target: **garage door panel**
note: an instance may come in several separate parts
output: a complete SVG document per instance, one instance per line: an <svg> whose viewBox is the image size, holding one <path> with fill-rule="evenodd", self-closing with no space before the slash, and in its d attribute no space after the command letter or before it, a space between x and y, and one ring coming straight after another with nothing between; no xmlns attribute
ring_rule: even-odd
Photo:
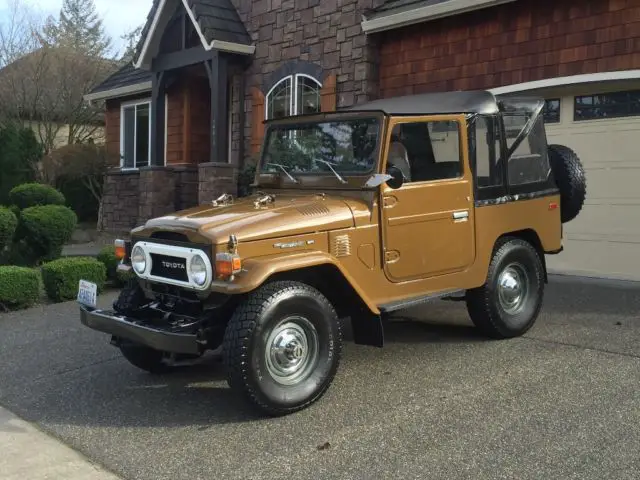
<svg viewBox="0 0 640 480"><path fill-rule="evenodd" d="M638 252L640 248L640 244L632 243L586 240L565 240L565 250L558 255L547 255L547 264L550 271L579 275L594 276L635 280L640 280L640 256Z"/></svg>
<svg viewBox="0 0 640 480"><path fill-rule="evenodd" d="M576 234L585 235L608 236L621 235L636 239L640 246L640 203L636 204L621 205L601 204L591 204L587 205L576 219L564 225L564 232L569 236Z"/></svg>
<svg viewBox="0 0 640 480"><path fill-rule="evenodd" d="M570 121L570 115L564 115L562 124L550 125L546 128L549 143L556 143L568 146L578 154L585 168L587 179L587 197L583 211L576 219L564 225L564 252L557 256L548 256L548 263L551 270L578 274L640 280L640 187L640 147L640 118L635 117L581 122ZM573 105L573 97L564 97L563 104L564 108Z"/></svg>
<svg viewBox="0 0 640 480"><path fill-rule="evenodd" d="M618 168L592 167L586 166L585 171L587 182L587 201L590 203L624 203L629 202L640 203L640 189L638 183L638 179L640 179L640 167Z"/></svg>

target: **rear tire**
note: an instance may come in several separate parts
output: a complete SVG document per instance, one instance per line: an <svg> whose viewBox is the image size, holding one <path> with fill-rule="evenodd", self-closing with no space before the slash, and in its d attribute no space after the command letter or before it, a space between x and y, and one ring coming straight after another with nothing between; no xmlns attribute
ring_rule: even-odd
<svg viewBox="0 0 640 480"><path fill-rule="evenodd" d="M289 414L307 407L319 399L329 387L338 369L342 347L342 332L335 309L327 299L316 289L306 284L290 281L280 281L264 285L253 292L237 307L228 324L223 344L223 357L230 387L239 392L252 404L259 409L273 416Z"/></svg>
<svg viewBox="0 0 640 480"><path fill-rule="evenodd" d="M503 238L497 244L489 268L486 282L482 287L467 291L466 299L468 312L474 324L485 334L493 338L502 339L521 336L533 326L539 314L543 302L545 282L544 277L544 269L540 254L534 246L520 238Z"/></svg>
<svg viewBox="0 0 640 480"><path fill-rule="evenodd" d="M582 209L586 198L586 176L583 166L575 152L566 146L558 145L549 145L548 149L550 165L561 196L561 219L562 223L567 223L576 218Z"/></svg>

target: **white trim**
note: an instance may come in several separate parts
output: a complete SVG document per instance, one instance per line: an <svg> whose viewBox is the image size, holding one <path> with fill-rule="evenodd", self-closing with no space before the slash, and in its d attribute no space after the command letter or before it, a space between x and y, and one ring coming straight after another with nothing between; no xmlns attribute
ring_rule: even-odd
<svg viewBox="0 0 640 480"><path fill-rule="evenodd" d="M88 102L106 99L126 96L146 92L152 90L152 83L150 81L137 84L120 87L109 90L93 93L86 94L83 99Z"/></svg>
<svg viewBox="0 0 640 480"><path fill-rule="evenodd" d="M182 0L182 3L196 31L205 50L209 51L215 49L234 53L250 55L254 54L256 49L255 45L247 45L213 39L211 43L208 43L192 11L189 7L187 0ZM161 0L154 17L150 28L144 40L143 46L137 59L133 64L136 68L140 68L147 63L145 61L149 51L151 41L155 35L164 9L169 1Z"/></svg>
<svg viewBox="0 0 640 480"><path fill-rule="evenodd" d="M124 167L124 150L125 146L124 137L124 130L125 120L124 109L141 105L149 105L149 144L148 161L147 166L151 166L151 148L152 134L151 123L152 109L153 107L151 98L147 98L139 99L121 103L120 108L120 169L124 171L136 171L140 168L136 166L137 162L136 153L134 149L134 154L133 167ZM167 163L168 124L168 94L165 93L165 111L164 134L164 142L165 146L164 151L164 167ZM137 137L137 120L134 126L134 138Z"/></svg>
<svg viewBox="0 0 640 480"><path fill-rule="evenodd" d="M147 53L149 47L150 41L155 33L159 20L166 3L166 0L160 0L159 4L154 17L149 31L144 41L142 49L138 57L137 62L134 62L134 67L139 68L143 65L143 61Z"/></svg>
<svg viewBox="0 0 640 480"><path fill-rule="evenodd" d="M525 91L551 88L590 83L617 81L640 79L640 70L628 70L624 71L605 72L592 74L585 74L553 78L536 81L510 85L496 88L490 90L494 95L498 95L514 93Z"/></svg>
<svg viewBox="0 0 640 480"><path fill-rule="evenodd" d="M298 115L298 77L304 77L310 79L316 83L321 90L323 84L317 79L307 74L301 73L296 73L284 77L277 82L268 92L265 97L265 120L268 120L269 98L277 86L286 81L290 80L292 84L290 104L290 116Z"/></svg>
<svg viewBox="0 0 640 480"><path fill-rule="evenodd" d="M164 245L142 241L138 241L133 247L139 246L144 251L146 262L144 273L140 274L134 269L134 271L138 277L156 282L184 287L199 291L203 291L208 289L213 279L213 268L210 260L203 250L183 247ZM182 258L186 260L186 271L189 281L185 282L164 277L155 276L151 274L152 264L151 253ZM207 275L207 279L204 285L200 286L195 283L192 279L189 270L189 266L191 261L194 256L200 256L205 264Z"/></svg>
<svg viewBox="0 0 640 480"><path fill-rule="evenodd" d="M451 0L433 5L421 7L369 20L364 19L361 23L363 31L368 34L402 27L414 24L460 14L485 8L513 2L518 0Z"/></svg>
<svg viewBox="0 0 640 480"><path fill-rule="evenodd" d="M223 41L219 40L213 40L207 49L208 50L215 49L232 53L251 55L255 53L256 47L255 45L249 45Z"/></svg>
<svg viewBox="0 0 640 480"><path fill-rule="evenodd" d="M252 45L247 45L217 40L213 39L211 43L207 43L206 39L191 9L189 8L187 0L182 0L183 5L186 10L188 15L191 20L205 50L209 51L213 49L217 49L235 53L248 54L254 54L256 46Z"/></svg>

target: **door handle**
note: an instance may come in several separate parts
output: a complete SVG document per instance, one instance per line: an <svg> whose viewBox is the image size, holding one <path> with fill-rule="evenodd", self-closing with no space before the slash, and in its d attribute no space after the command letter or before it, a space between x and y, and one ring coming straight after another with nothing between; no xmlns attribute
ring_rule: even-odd
<svg viewBox="0 0 640 480"><path fill-rule="evenodd" d="M458 212L453 212L452 217L456 220L467 219L469 216L469 211L456 211Z"/></svg>

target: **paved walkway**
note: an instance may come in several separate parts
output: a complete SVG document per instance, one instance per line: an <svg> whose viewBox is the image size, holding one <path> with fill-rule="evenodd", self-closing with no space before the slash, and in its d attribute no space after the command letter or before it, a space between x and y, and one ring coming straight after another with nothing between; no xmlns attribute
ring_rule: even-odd
<svg viewBox="0 0 640 480"><path fill-rule="evenodd" d="M78 480L82 479L93 480L116 480L120 478L100 468L69 447L40 431L1 407L0 408L0 471L4 480L18 480L27 479L31 480L52 479Z"/></svg>

